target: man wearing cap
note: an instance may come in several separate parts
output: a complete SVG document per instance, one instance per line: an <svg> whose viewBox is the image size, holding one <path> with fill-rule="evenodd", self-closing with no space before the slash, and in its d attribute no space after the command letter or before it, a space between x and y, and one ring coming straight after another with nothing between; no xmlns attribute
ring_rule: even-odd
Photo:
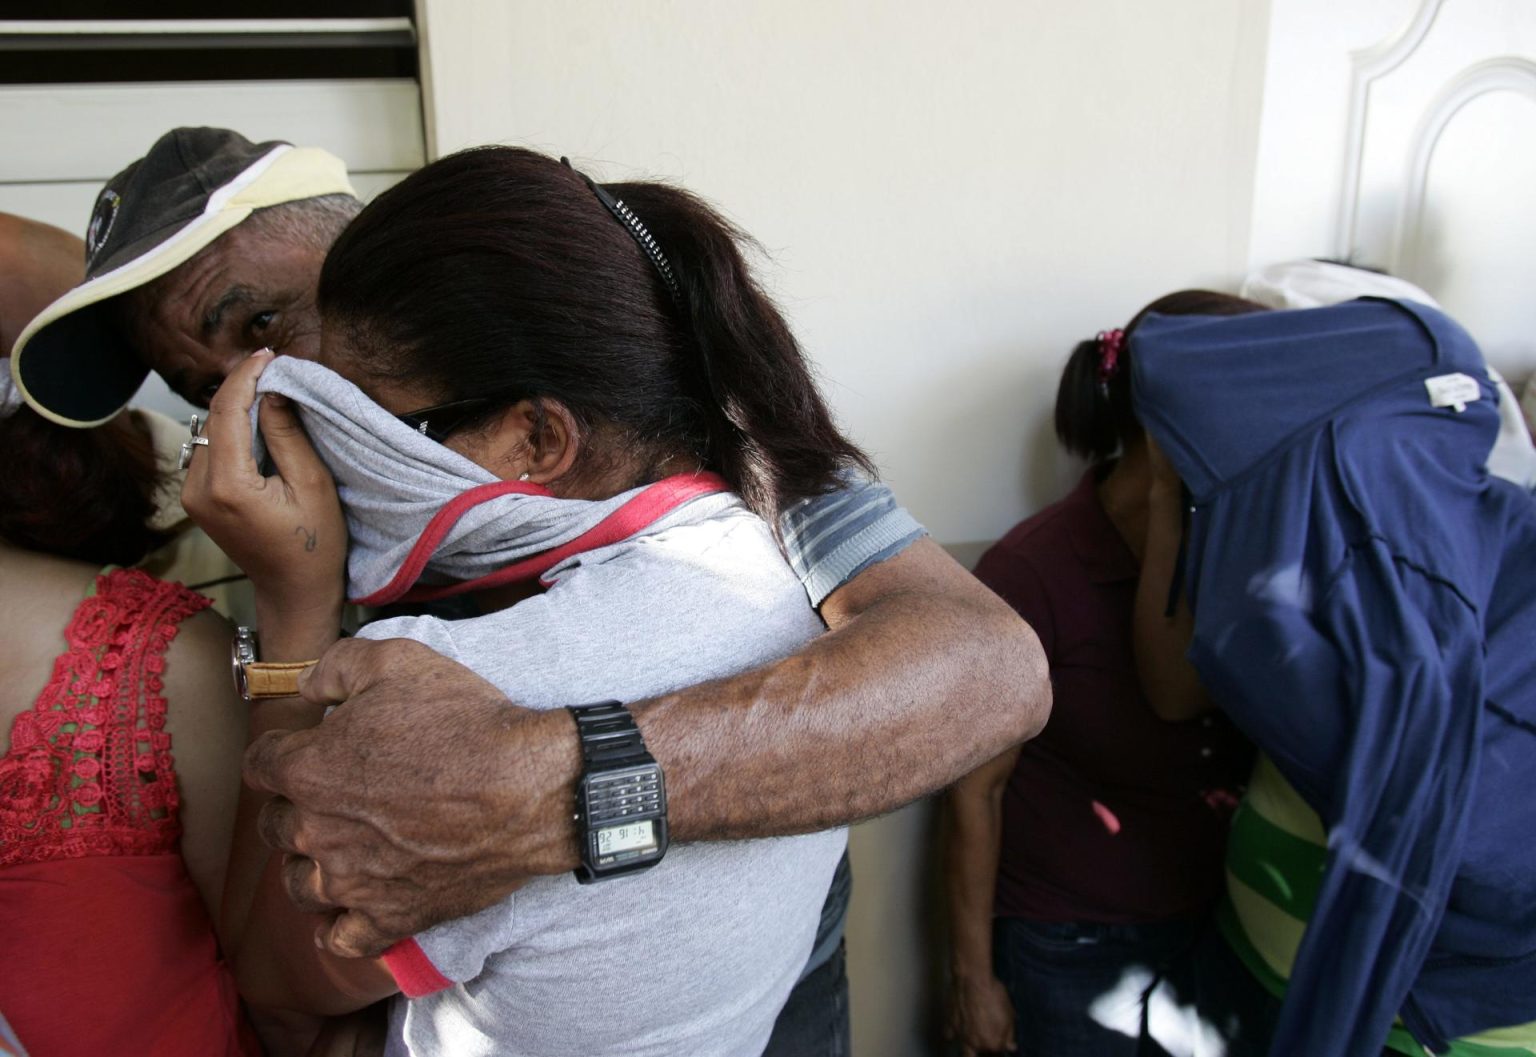
<svg viewBox="0 0 1536 1057"><path fill-rule="evenodd" d="M39 413L62 425L87 426L103 423L126 405L152 368L188 401L204 407L228 371L256 348L271 346L309 357L318 350L318 318L313 298L320 265L331 242L360 207L341 160L321 150L273 142L253 144L227 129L179 128L160 138L147 155L115 176L99 194L87 229L85 281L45 308L18 337L12 356L12 372L25 397Z"/></svg>
<svg viewBox="0 0 1536 1057"><path fill-rule="evenodd" d="M817 830L886 812L935 790L1040 729L1050 708L1045 664L1028 626L935 545L882 485L856 480L843 491L796 506L782 523L791 563L831 631L799 654L750 674L628 705L665 777L673 840L745 839ZM285 871L291 895L307 910L346 908L320 940L336 954L376 954L391 942L496 902L529 875L574 869L580 861L572 808L582 760L574 725L559 714L528 712L505 700L467 670L413 642L342 641L327 653L302 687L310 700L346 704L317 729L260 739L247 757L247 780L278 795L262 820L269 841L296 856ZM288 354L312 355L319 328L314 291L326 247L358 207L340 161L323 152L276 143L254 144L221 129L177 129L106 186L91 217L86 281L41 313L20 338L11 367L29 403L57 422L84 425L107 419L125 405L151 367L193 403L207 404L219 382L248 353L268 344ZM835 880L828 921L807 970L806 991L834 998L797 1008L797 987L768 1052L831 1053L847 1041L840 936L846 894ZM369 745L409 745L412 766L370 782ZM452 704L455 724L422 723L423 710ZM473 776L508 774L501 788Z"/></svg>

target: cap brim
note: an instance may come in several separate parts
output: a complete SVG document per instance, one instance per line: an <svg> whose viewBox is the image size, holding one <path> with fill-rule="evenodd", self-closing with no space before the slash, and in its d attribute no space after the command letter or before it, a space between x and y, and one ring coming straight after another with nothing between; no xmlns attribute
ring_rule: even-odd
<svg viewBox="0 0 1536 1057"><path fill-rule="evenodd" d="M96 303L64 316L33 337L26 356L13 356L10 365L14 381L29 405L40 414L64 426L89 427L111 419L129 402L149 373L114 325L105 306Z"/></svg>
<svg viewBox="0 0 1536 1057"><path fill-rule="evenodd" d="M60 425L82 428L104 424L124 409L150 371L120 332L104 302L147 284L184 263L260 208L327 194L354 193L340 159L315 149L283 147L270 153L211 199L208 210L140 255L68 291L29 322L15 342L10 359L13 379L27 403L40 415Z"/></svg>
<svg viewBox="0 0 1536 1057"><path fill-rule="evenodd" d="M13 347L11 362L12 375L26 402L41 415L65 427L92 427L110 420L126 406L150 371L122 334L105 301L148 284L187 261L250 214L248 207L198 218L147 253L68 291L29 323Z"/></svg>

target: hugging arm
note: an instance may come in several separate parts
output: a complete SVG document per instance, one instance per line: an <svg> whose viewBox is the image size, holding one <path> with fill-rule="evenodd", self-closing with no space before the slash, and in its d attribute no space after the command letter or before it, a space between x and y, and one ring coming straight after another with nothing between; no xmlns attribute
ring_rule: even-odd
<svg viewBox="0 0 1536 1057"><path fill-rule="evenodd" d="M666 773L674 841L739 839L813 831L889 811L944 786L1039 730L1050 709L1045 663L1036 637L1018 616L929 540L921 538L894 557L871 566L828 596L821 610L831 630L802 651L765 668L632 705L647 742ZM347 908L322 939L337 954L370 955L437 922L473 912L505 896L529 875L561 873L579 861L572 812L580 761L573 725L563 710L535 712L517 707L473 673L416 642L349 640L335 644L304 681L303 692L312 703L341 705L320 728L259 739L247 757L247 779L277 797L268 829L283 848L310 856L317 866L290 875L289 894L309 909Z"/></svg>
<svg viewBox="0 0 1536 1057"><path fill-rule="evenodd" d="M888 812L945 786L1038 731L1049 713L1045 660L1033 633L1017 614L925 537L887 561L871 566L829 596L820 610L831 630L797 654L755 672L643 703L634 708L648 743L663 761L670 788L678 790L671 817L678 839L737 839L818 830Z"/></svg>
<svg viewBox="0 0 1536 1057"><path fill-rule="evenodd" d="M250 805L260 803L261 830L277 849L293 854L283 872L289 895L310 913L345 910L321 936L330 951L345 955L375 955L399 939L497 902L529 876L570 870L579 862L573 812L580 757L574 727L564 710L537 712L518 707L469 670L414 641L348 641L332 644L301 686L306 701L291 721L257 724L245 765ZM951 782L1039 730L1050 710L1045 664L1038 640L1013 610L925 537L858 573L827 596L820 609L831 631L800 652L765 668L631 705L649 748L666 773L673 840L726 840L810 832L890 811ZM341 597L344 528L333 485L289 408L264 405L262 427L282 474L262 479L248 453L244 422L266 354L257 354L226 381L213 406L212 445L195 455L183 503L256 584L267 661L311 658L334 638ZM271 886L248 865L231 873L234 914ZM836 526L880 505L865 495ZM320 528L295 543L294 525ZM317 726L320 706L342 706Z"/></svg>

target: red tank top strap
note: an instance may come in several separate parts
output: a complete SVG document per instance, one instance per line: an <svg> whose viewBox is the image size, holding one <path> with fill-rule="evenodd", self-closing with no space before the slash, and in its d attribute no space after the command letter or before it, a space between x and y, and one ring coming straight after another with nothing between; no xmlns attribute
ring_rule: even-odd
<svg viewBox="0 0 1536 1057"><path fill-rule="evenodd" d="M137 855L175 852L179 837L178 796L164 694L165 654L182 621L211 603L178 584L160 581L139 570L113 569L97 577L95 593L81 601L65 630L66 650L55 661L51 678L31 709L13 720L8 751L0 759L0 865L99 855Z"/></svg>

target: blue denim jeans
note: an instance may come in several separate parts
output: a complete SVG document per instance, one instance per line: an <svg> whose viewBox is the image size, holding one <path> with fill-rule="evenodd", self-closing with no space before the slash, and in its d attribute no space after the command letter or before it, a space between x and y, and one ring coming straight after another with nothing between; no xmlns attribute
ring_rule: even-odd
<svg viewBox="0 0 1536 1057"><path fill-rule="evenodd" d="M1198 1052L1220 1051L1227 1057L1268 1057L1282 1002L1270 994L1227 943L1214 920L1204 926L1189 953L1169 961L1157 982L1152 1000L1161 1012L1156 1024L1145 1024L1140 1057L1188 1057L1194 1050L1190 1041L1202 1037L1208 1041ZM1383 1050L1380 1057L1399 1057L1393 1050ZM1208 1043L1219 1038L1219 1046Z"/></svg>
<svg viewBox="0 0 1536 1057"><path fill-rule="evenodd" d="M994 923L994 971L1011 996L1015 1014L1015 1033L1021 1057L1138 1057L1145 994L1163 966L1187 952L1198 932L1198 922L1179 921L1129 925L1037 922L1014 918L997 918Z"/></svg>
<svg viewBox="0 0 1536 1057"><path fill-rule="evenodd" d="M850 1050L850 1031L845 946L841 943L830 958L796 985L779 1015L763 1057L848 1057Z"/></svg>

